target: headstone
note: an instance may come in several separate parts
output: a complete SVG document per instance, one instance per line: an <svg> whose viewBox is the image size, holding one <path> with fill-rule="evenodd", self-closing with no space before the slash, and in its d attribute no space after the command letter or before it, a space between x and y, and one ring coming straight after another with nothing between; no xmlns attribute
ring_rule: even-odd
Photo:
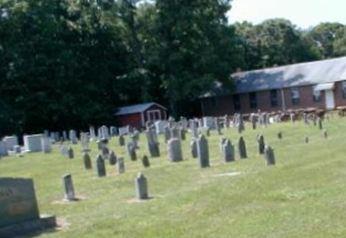
<svg viewBox="0 0 346 238"><path fill-rule="evenodd" d="M129 156L132 161L136 161L137 160L136 149L134 144L132 143L134 142L128 142L127 145L127 151Z"/></svg>
<svg viewBox="0 0 346 238"><path fill-rule="evenodd" d="M8 226L10 225L37 219L39 219L39 212L36 198L35 193L33 181L31 179L13 178L0 178L0 227Z"/></svg>
<svg viewBox="0 0 346 238"><path fill-rule="evenodd" d="M12 151L14 146L18 145L18 140L17 136L7 136L3 138L4 143L5 141L7 151Z"/></svg>
<svg viewBox="0 0 346 238"><path fill-rule="evenodd" d="M275 165L275 157L273 149L269 146L266 146L265 149L265 156L266 162L268 166Z"/></svg>
<svg viewBox="0 0 346 238"><path fill-rule="evenodd" d="M74 152L71 146L70 148L69 146L68 151L68 157L69 159L73 159L74 157Z"/></svg>
<svg viewBox="0 0 346 238"><path fill-rule="evenodd" d="M121 157L117 159L117 163L116 165L118 173L119 174L121 174L125 172L125 167L124 158Z"/></svg>
<svg viewBox="0 0 346 238"><path fill-rule="evenodd" d="M197 151L197 144L196 139L192 139L191 143L190 144L192 157L195 158L199 157L198 156Z"/></svg>
<svg viewBox="0 0 346 238"><path fill-rule="evenodd" d="M51 142L49 138L49 137L44 136L41 138L41 142L42 150L44 153L50 153L52 149L51 146Z"/></svg>
<svg viewBox="0 0 346 238"><path fill-rule="evenodd" d="M223 143L222 148L222 155L223 159L227 164L227 162L231 162L235 161L234 152L234 146L232 145L230 140L228 139Z"/></svg>
<svg viewBox="0 0 346 238"><path fill-rule="evenodd" d="M174 162L179 162L183 160L183 158L181 146L180 140L176 138L173 138L168 141L168 157L169 161Z"/></svg>
<svg viewBox="0 0 346 238"><path fill-rule="evenodd" d="M89 130L90 138L91 140L95 140L96 138L96 134L95 129L92 125L90 128L89 126Z"/></svg>
<svg viewBox="0 0 346 238"><path fill-rule="evenodd" d="M67 132L65 131L62 132L63 140L66 141L67 139Z"/></svg>
<svg viewBox="0 0 346 238"><path fill-rule="evenodd" d="M242 136L241 138L240 136L238 144L238 149L239 155L241 159L246 159L247 157L246 145L244 140Z"/></svg>
<svg viewBox="0 0 346 238"><path fill-rule="evenodd" d="M64 198L68 201L72 201L76 200L74 189L72 178L71 174L67 174L63 176L63 183L65 194Z"/></svg>
<svg viewBox="0 0 346 238"><path fill-rule="evenodd" d="M80 135L80 139L82 148L82 152L89 152L90 150L89 145L90 139L88 134L86 133L81 133Z"/></svg>
<svg viewBox="0 0 346 238"><path fill-rule="evenodd" d="M322 120L319 116L318 118L318 125L320 130L322 130L323 129L323 125Z"/></svg>
<svg viewBox="0 0 346 238"><path fill-rule="evenodd" d="M208 142L206 138L202 135L197 139L197 153L200 167L203 168L209 167L210 166L209 159L209 153Z"/></svg>
<svg viewBox="0 0 346 238"><path fill-rule="evenodd" d="M104 160L101 155L98 155L96 159L96 172L98 177L102 177L106 176L106 169Z"/></svg>
<svg viewBox="0 0 346 238"><path fill-rule="evenodd" d="M306 136L305 139L305 143L309 143L309 137Z"/></svg>
<svg viewBox="0 0 346 238"><path fill-rule="evenodd" d="M120 135L119 138L119 145L121 146L125 146L125 137L122 135Z"/></svg>
<svg viewBox="0 0 346 238"><path fill-rule="evenodd" d="M158 143L158 141L156 132L153 130L148 130L147 129L146 134L148 145L150 156L154 158L156 157L160 157L159 141Z"/></svg>
<svg viewBox="0 0 346 238"><path fill-rule="evenodd" d="M88 153L86 151L83 155L83 161L85 169L88 170L92 169L92 166L91 159Z"/></svg>
<svg viewBox="0 0 346 238"><path fill-rule="evenodd" d="M280 141L283 137L282 134L282 133L283 132L278 132L277 136Z"/></svg>
<svg viewBox="0 0 346 238"><path fill-rule="evenodd" d="M117 135L118 134L117 129L116 127L112 126L110 128L110 135L113 137Z"/></svg>
<svg viewBox="0 0 346 238"><path fill-rule="evenodd" d="M21 152L21 147L18 145L17 145L13 147L13 150L15 154L20 154Z"/></svg>
<svg viewBox="0 0 346 238"><path fill-rule="evenodd" d="M149 159L146 155L142 157L142 163L145 168L146 168L150 167L150 163Z"/></svg>
<svg viewBox="0 0 346 238"><path fill-rule="evenodd" d="M117 162L117 158L114 152L115 151L111 151L110 155L109 156L109 164L111 165L115 165Z"/></svg>
<svg viewBox="0 0 346 238"><path fill-rule="evenodd" d="M148 193L148 189L147 180L143 174L141 173L140 172L135 180L136 195L137 199L142 200L147 199L149 198Z"/></svg>
<svg viewBox="0 0 346 238"><path fill-rule="evenodd" d="M42 147L41 142L43 135L41 134L37 134L33 135L26 135L23 137L24 143L24 148L26 152L40 152L42 151Z"/></svg>
<svg viewBox="0 0 346 238"><path fill-rule="evenodd" d="M265 146L264 136L263 135L259 135L258 140L258 150L259 154L264 154Z"/></svg>
<svg viewBox="0 0 346 238"><path fill-rule="evenodd" d="M328 134L327 130L324 130L323 132L323 136L326 140L328 138Z"/></svg>
<svg viewBox="0 0 346 238"><path fill-rule="evenodd" d="M5 142L1 141L0 142L0 157L3 156L7 156L8 154L7 148Z"/></svg>
<svg viewBox="0 0 346 238"><path fill-rule="evenodd" d="M76 144L78 143L77 132L74 130L70 130L69 133L69 138L72 144Z"/></svg>
<svg viewBox="0 0 346 238"><path fill-rule="evenodd" d="M154 123L156 134L164 134L165 130L165 127L169 124L165 121L157 121Z"/></svg>
<svg viewBox="0 0 346 238"><path fill-rule="evenodd" d="M164 133L165 140L166 144L171 138L171 134L170 129L167 125L164 130L165 130Z"/></svg>

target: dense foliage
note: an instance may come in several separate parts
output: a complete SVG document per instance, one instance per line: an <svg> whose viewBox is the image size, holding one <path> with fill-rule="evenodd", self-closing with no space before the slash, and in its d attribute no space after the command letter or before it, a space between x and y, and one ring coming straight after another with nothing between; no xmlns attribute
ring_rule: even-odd
<svg viewBox="0 0 346 238"><path fill-rule="evenodd" d="M43 128L50 129L86 128L90 124L113 123L112 112L118 106L147 101L156 101L166 105L174 116L196 114L198 96L209 89L215 80L229 82L230 74L238 69L252 69L334 57L346 54L346 26L335 23L325 23L307 31L302 31L288 21L274 18L256 26L246 22L229 25L225 14L231 9L231 0L164 0L148 1L124 0L0 0L0 134L42 131Z"/></svg>

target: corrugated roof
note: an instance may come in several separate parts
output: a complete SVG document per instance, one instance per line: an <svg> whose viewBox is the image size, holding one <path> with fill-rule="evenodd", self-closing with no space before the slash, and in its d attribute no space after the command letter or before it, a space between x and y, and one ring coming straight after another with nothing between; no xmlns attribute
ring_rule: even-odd
<svg viewBox="0 0 346 238"><path fill-rule="evenodd" d="M167 110L166 108L156 103L152 102L148 103L146 103L133 105L129 106L121 107L117 108L116 113L113 115L123 115L136 113L143 112L149 108L154 105L156 105L166 110Z"/></svg>
<svg viewBox="0 0 346 238"><path fill-rule="evenodd" d="M289 87L335 82L337 81L346 80L346 57L340 57L340 58L304 63L265 69L236 73L231 76L234 80L237 93L243 93L263 90L284 88Z"/></svg>

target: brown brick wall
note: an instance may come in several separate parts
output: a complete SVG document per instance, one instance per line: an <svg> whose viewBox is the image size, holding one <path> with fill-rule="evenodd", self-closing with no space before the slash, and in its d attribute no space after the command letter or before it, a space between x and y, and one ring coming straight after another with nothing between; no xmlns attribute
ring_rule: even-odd
<svg viewBox="0 0 346 238"><path fill-rule="evenodd" d="M298 105L293 105L291 97L291 88L287 88L283 89L285 102L286 110L293 109L316 108L325 109L325 95L324 91L321 91L321 98L319 102L315 102L313 99L313 86L301 86L297 88L299 89L300 99ZM282 110L282 92L280 88L277 92L278 98L278 106L274 107L271 106L270 94L270 90L262 91L257 92L257 109L251 109L250 106L249 93L240 94L241 110L242 113L249 113L258 111L259 110L269 112ZM225 96L221 97L218 97L215 99L210 98L206 99L202 99L202 108L204 115L217 116L234 113L233 98L232 96ZM346 106L346 98L343 98L342 87L342 82L336 82L334 92L335 102L336 106Z"/></svg>

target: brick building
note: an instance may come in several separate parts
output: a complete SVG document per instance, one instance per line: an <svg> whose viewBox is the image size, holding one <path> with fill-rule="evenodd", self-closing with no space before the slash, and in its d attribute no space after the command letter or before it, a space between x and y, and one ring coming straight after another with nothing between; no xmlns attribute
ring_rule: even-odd
<svg viewBox="0 0 346 238"><path fill-rule="evenodd" d="M208 116L218 116L238 112L247 113L256 112L259 110L268 112L293 110L311 108L331 110L341 106L346 106L346 57L332 59L319 61L258 70L243 72L239 72L232 75L234 83L234 94L229 93L231 90L217 81L214 89L201 97L201 107L203 115Z"/></svg>

